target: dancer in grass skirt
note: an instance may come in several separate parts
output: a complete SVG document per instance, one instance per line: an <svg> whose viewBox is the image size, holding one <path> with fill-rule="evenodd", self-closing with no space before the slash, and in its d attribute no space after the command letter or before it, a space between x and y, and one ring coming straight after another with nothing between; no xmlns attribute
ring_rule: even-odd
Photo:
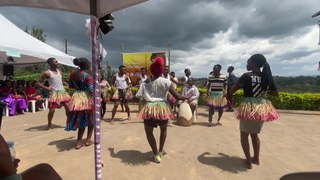
<svg viewBox="0 0 320 180"><path fill-rule="evenodd" d="M117 88L116 89L112 98L114 101L114 106L112 110L112 112L110 124L113 124L114 122L114 118L119 104L122 105L122 103L125 107L125 111L126 111L128 116L128 120L132 119L131 118L130 114L129 99L131 99L133 97L131 89L131 81L128 74L126 72L126 68L124 65L120 65L119 68L119 72L112 76L112 86Z"/></svg>
<svg viewBox="0 0 320 180"><path fill-rule="evenodd" d="M52 121L55 111L55 109L61 105L64 105L66 113L67 116L68 114L68 108L66 103L70 100L70 96L66 90L65 89L63 85L62 73L61 72L58 68L59 68L59 62L54 58L49 58L47 61L50 67L49 69L42 73L38 82L38 86L45 90L49 91L48 106L49 110L48 117L48 127L46 128L50 129L51 127ZM46 86L43 84L47 79L49 86Z"/></svg>
<svg viewBox="0 0 320 180"><path fill-rule="evenodd" d="M148 141L153 153L152 160L157 163L160 163L167 134L167 126L168 120L173 119L174 115L170 106L167 100L167 93L169 92L176 98L182 100L187 100L193 95L193 91L186 96L180 95L175 89L172 82L162 77L161 76L164 70L164 59L158 56L150 66L150 70L152 75L151 79L142 83L136 95L139 98L143 98L146 102L139 112L138 117L144 120L144 127L147 138ZM153 133L153 129L160 125L160 145L158 150L157 148L157 144Z"/></svg>
<svg viewBox="0 0 320 180"><path fill-rule="evenodd" d="M247 168L252 169L252 163L259 165L260 163L259 157L260 149L260 141L258 135L262 128L263 123L276 120L278 118L278 114L276 110L272 104L269 100L265 99L265 95L267 94L275 96L278 96L278 92L273 79L269 64L267 63L266 59L263 55L259 54L255 54L248 59L247 64L247 69L249 72L245 73L241 76L236 84L231 88L230 93L231 95L235 92L240 88L243 88L244 95L244 99L239 106L235 116L240 120L241 142L242 147L246 158L246 164ZM254 153L253 157L250 156L250 150L248 136L251 136ZM261 73L260 68L263 68Z"/></svg>
<svg viewBox="0 0 320 180"><path fill-rule="evenodd" d="M91 139L93 131L93 100L92 95L93 89L93 85L91 76L87 72L90 67L89 61L85 58L74 58L74 64L80 67L80 69L70 74L70 78L69 83L70 88L74 88L75 90L68 105L69 109L69 114L67 120L67 124L65 130L68 131L74 131L78 129L78 133L77 140L75 148L78 149L83 146L82 138L86 127L88 126L87 139L86 137L85 147L90 145L94 142Z"/></svg>
<svg viewBox="0 0 320 180"><path fill-rule="evenodd" d="M208 91L207 98L207 105L209 108L209 120L208 118L209 123L208 125L209 127L213 125L212 121L213 117L215 111L218 111L218 115L217 124L221 126L221 118L223 114L223 111L227 106L226 92L227 80L226 76L220 73L221 69L222 68L220 64L216 64L213 68L213 71L209 74L207 86L207 93Z"/></svg>

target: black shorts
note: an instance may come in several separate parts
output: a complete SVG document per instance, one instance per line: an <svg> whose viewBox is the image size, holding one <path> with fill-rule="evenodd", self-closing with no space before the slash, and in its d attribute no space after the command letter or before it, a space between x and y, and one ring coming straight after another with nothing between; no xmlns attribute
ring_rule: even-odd
<svg viewBox="0 0 320 180"><path fill-rule="evenodd" d="M128 103L128 99L126 99L125 95L126 97L126 90L124 89L118 89L118 91L119 101L123 103Z"/></svg>
<svg viewBox="0 0 320 180"><path fill-rule="evenodd" d="M161 126L166 125L168 124L168 120L159 120L149 119L145 119L144 122L145 125L151 126L156 128L159 124L160 128Z"/></svg>

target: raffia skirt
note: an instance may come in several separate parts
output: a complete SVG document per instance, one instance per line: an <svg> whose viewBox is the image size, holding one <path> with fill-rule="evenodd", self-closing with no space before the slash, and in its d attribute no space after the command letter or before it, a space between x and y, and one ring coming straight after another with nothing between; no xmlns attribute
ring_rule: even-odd
<svg viewBox="0 0 320 180"><path fill-rule="evenodd" d="M71 97L70 96L66 90L55 90L51 92L48 99L49 107L50 108L55 108L59 105L58 104L69 102Z"/></svg>
<svg viewBox="0 0 320 180"><path fill-rule="evenodd" d="M228 101L227 101L226 97L223 96L223 92L221 91L213 91L210 93L210 97L209 95L206 100L207 104L207 106L211 109L215 109L220 110L226 108L227 106Z"/></svg>
<svg viewBox="0 0 320 180"><path fill-rule="evenodd" d="M279 116L276 110L270 101L266 99L262 98L246 97L242 103L240 104L236 113L236 117L240 120L240 129L242 132L253 133L260 133L264 122L268 122L276 120Z"/></svg>
<svg viewBox="0 0 320 180"><path fill-rule="evenodd" d="M149 120L149 119L158 120L168 120L176 118L168 102L166 101L158 101L156 102L146 102L138 114L138 117L142 119Z"/></svg>
<svg viewBox="0 0 320 180"><path fill-rule="evenodd" d="M69 112L67 119L67 124L65 130L67 131L76 130L79 128L86 128L84 127L93 125L93 99L88 91L75 91L71 98L72 99L68 102L68 106Z"/></svg>

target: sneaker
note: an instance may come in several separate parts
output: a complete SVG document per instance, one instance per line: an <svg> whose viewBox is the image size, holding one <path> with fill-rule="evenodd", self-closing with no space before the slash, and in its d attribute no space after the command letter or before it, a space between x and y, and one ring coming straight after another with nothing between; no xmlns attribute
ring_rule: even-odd
<svg viewBox="0 0 320 180"><path fill-rule="evenodd" d="M153 156L153 161L156 163L160 163L161 161L161 157L160 153L157 155Z"/></svg>

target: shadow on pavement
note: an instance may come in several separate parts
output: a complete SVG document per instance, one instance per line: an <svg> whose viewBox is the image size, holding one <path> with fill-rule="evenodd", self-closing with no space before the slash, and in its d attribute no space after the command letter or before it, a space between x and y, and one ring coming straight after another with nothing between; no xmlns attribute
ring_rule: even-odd
<svg viewBox="0 0 320 180"><path fill-rule="evenodd" d="M201 126L208 127L208 122L194 122L193 125Z"/></svg>
<svg viewBox="0 0 320 180"><path fill-rule="evenodd" d="M111 122L111 118L105 118L100 120L102 121L110 123ZM114 118L114 122L122 121L126 121L124 119L120 118Z"/></svg>
<svg viewBox="0 0 320 180"><path fill-rule="evenodd" d="M137 121L129 120L125 120L125 122L120 122L120 124L134 124L138 123L139 124L143 124L143 121Z"/></svg>
<svg viewBox="0 0 320 180"><path fill-rule="evenodd" d="M59 152L68 151L74 149L75 149L76 139L73 138L75 137L71 137L67 138L59 140L53 141L47 144L50 145L55 145L57 147L58 151Z"/></svg>
<svg viewBox="0 0 320 180"><path fill-rule="evenodd" d="M30 127L27 129L24 130L26 131L47 131L48 129L47 130L48 125L42 125L40 126ZM57 125L52 124L51 127L51 129L60 128L65 128L63 127L65 126Z"/></svg>
<svg viewBox="0 0 320 180"><path fill-rule="evenodd" d="M207 117L208 117L208 113L203 113L199 112L198 115L198 116Z"/></svg>
<svg viewBox="0 0 320 180"><path fill-rule="evenodd" d="M148 157L153 154L151 152L141 153L140 151L132 150L125 150L119 151L116 153L115 154L114 148L108 148L108 149L110 152L110 156L113 158L117 158L121 159L121 162L128 165L133 166L145 166L151 163L148 158Z"/></svg>
<svg viewBox="0 0 320 180"><path fill-rule="evenodd" d="M218 153L219 156L218 157L212 156L207 156L211 154L209 152L205 152L199 156L198 157L199 162L203 163L203 164L215 166L220 169L224 171L227 171L236 174L247 170L247 169L244 164L244 159L237 157L229 156L225 154L221 153Z"/></svg>

